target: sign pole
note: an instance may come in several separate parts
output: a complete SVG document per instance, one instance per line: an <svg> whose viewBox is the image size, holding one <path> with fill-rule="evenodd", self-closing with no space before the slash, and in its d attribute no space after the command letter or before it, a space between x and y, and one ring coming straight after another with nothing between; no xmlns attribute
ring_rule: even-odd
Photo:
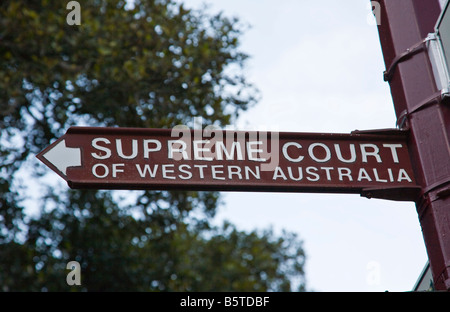
<svg viewBox="0 0 450 312"><path fill-rule="evenodd" d="M450 102L442 98L436 84L431 65L425 46L424 38L433 31L441 11L439 0L381 0L376 2L380 5L378 30L386 67L385 80L389 82L399 127L410 130L409 145L411 159L417 181L422 190L416 205L436 290L450 291L450 142Z"/></svg>

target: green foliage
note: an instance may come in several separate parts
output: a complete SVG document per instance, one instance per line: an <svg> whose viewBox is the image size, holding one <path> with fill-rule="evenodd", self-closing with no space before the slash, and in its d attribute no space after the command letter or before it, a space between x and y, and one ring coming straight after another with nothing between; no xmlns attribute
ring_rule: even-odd
<svg viewBox="0 0 450 312"><path fill-rule="evenodd" d="M67 25L66 1L32 1L20 0L0 2L0 262L0 283L2 290L97 291L132 290L136 291L291 290L291 278L300 278L300 288L304 287L303 274L304 255L299 240L287 232L277 239L271 231L244 233L226 223L222 228L212 227L209 222L214 215L220 199L218 192L187 192L145 191L127 192L122 199L116 192L77 190L54 187L44 169L33 156L73 125L169 128L179 124L191 124L192 116L202 116L205 123L223 126L235 120L240 112L256 102L257 92L245 79L242 69L247 56L238 50L241 25L237 20L186 9L182 4L168 0L135 0L132 8L124 1L89 0L81 1L81 25ZM66 263L73 260L81 263L82 287L66 285ZM40 208L39 216L33 218L24 214L26 194L37 191L41 193L32 204Z"/></svg>
<svg viewBox="0 0 450 312"><path fill-rule="evenodd" d="M178 232L176 241L180 243L179 249L184 251L176 263L174 273L189 277L189 280L174 278L169 284L171 289L180 290L194 290L207 291L212 289L216 291L292 291L292 279L301 278L298 286L300 291L304 285L303 274L304 255L301 244L294 234L284 233L284 237L276 238L271 230L267 230L262 233L253 232L247 233L238 231L233 225L225 222L222 228L215 228L208 232L208 239L194 232L184 231Z"/></svg>

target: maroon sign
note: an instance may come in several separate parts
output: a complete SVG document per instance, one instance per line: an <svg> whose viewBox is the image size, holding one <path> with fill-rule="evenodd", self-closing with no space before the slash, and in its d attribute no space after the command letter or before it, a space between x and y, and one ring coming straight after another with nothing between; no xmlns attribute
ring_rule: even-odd
<svg viewBox="0 0 450 312"><path fill-rule="evenodd" d="M122 189L176 189L234 191L303 192L342 193L359 193L365 196L401 200L413 200L417 189L407 147L405 134L400 131L391 131L386 134L358 132L349 134L328 134L243 131L168 129L108 128L72 127L59 139L36 156L65 180L71 188Z"/></svg>

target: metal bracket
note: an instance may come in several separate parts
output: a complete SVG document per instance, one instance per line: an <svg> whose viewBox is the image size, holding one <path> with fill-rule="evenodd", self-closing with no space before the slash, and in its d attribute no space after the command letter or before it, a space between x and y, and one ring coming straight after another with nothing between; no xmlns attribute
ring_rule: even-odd
<svg viewBox="0 0 450 312"><path fill-rule="evenodd" d="M443 98L441 91L438 91L432 94L432 95L409 110L406 109L401 112L398 117L397 122L397 127L400 129L404 129L406 121L408 117L409 116L427 107L441 103L441 102Z"/></svg>
<svg viewBox="0 0 450 312"><path fill-rule="evenodd" d="M450 74L445 65L445 61L439 37L437 33L429 33L427 37L406 50L401 54L396 56L387 70L383 72L384 80L389 82L393 77L395 69L399 63L407 59L417 53L426 50L431 64L437 87L439 91L432 95L431 98L427 99L408 112L406 110L401 113L398 118L397 123L398 128L402 129L404 127L407 116L431 104L439 103L449 96L450 98Z"/></svg>
<svg viewBox="0 0 450 312"><path fill-rule="evenodd" d="M361 196L371 199L371 198L391 200L398 201L416 201L419 197L421 193L421 186L411 186L409 187L391 187L369 188L363 189L361 192Z"/></svg>
<svg viewBox="0 0 450 312"><path fill-rule="evenodd" d="M415 54L419 52L422 52L425 48L425 44L429 39L428 37L423 40L417 43L411 47L407 49L401 54L396 56L389 67L383 74L384 81L385 81L389 82L392 78L394 74L394 71L398 64L403 61L407 59Z"/></svg>
<svg viewBox="0 0 450 312"><path fill-rule="evenodd" d="M446 89L443 89L441 93L442 97L442 98L443 103L446 99L450 98L450 89L448 88L444 88Z"/></svg>
<svg viewBox="0 0 450 312"><path fill-rule="evenodd" d="M437 88L442 92L442 97L449 96L450 78L450 74L447 67L441 41L438 33L430 33L427 37L426 45L430 62L432 67L433 72Z"/></svg>
<svg viewBox="0 0 450 312"><path fill-rule="evenodd" d="M355 130L350 133L353 134L368 134L379 135L398 136L408 136L410 132L406 129L386 128L384 129L362 130Z"/></svg>
<svg viewBox="0 0 450 312"><path fill-rule="evenodd" d="M430 195L430 199L432 202L436 200L445 198L449 196L450 196L450 178L446 178L441 180L435 183L424 189L423 193L425 194L429 194ZM430 193L434 191L438 191L434 194Z"/></svg>

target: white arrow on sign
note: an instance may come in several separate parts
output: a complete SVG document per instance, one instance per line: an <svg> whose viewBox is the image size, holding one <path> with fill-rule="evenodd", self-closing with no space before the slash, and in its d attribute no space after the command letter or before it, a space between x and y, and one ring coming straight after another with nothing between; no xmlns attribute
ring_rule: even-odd
<svg viewBox="0 0 450 312"><path fill-rule="evenodd" d="M74 167L81 166L81 148L71 148L66 146L65 140L62 140L44 154L42 156L46 159L52 164L62 173L66 176L66 171L68 167Z"/></svg>

